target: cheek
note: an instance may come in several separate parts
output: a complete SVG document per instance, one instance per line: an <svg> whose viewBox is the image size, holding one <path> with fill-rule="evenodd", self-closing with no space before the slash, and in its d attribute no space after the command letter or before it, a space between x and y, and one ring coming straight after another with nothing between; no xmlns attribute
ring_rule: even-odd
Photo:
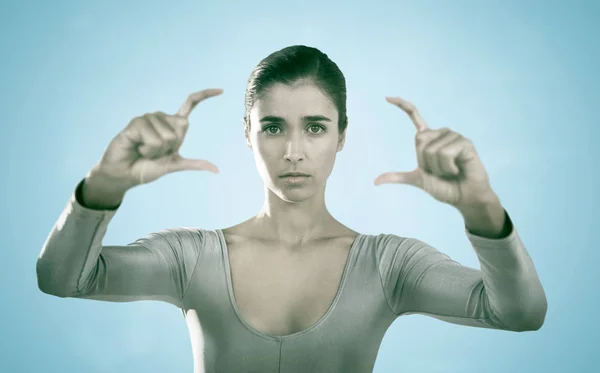
<svg viewBox="0 0 600 373"><path fill-rule="evenodd" d="M257 142L255 149L255 156L266 161L269 161L278 157L278 147L273 143Z"/></svg>
<svg viewBox="0 0 600 373"><path fill-rule="evenodd" d="M331 147L326 147L328 148L319 149L319 150L315 152L316 158L321 162L331 162L332 159L335 158L335 149L331 149Z"/></svg>
<svg viewBox="0 0 600 373"><path fill-rule="evenodd" d="M335 157L337 153L338 143L339 142L337 138L338 137L329 137L327 143L328 144L324 144L323 149L324 156L331 157Z"/></svg>
<svg viewBox="0 0 600 373"><path fill-rule="evenodd" d="M320 147L317 149L315 149L314 157L313 158L316 163L314 166L319 169L324 173L329 174L333 168L337 154L337 143L329 143L325 146Z"/></svg>
<svg viewBox="0 0 600 373"><path fill-rule="evenodd" d="M269 144L257 142L253 148L253 151L256 164L260 171L263 176L267 176L271 173L276 172L278 168L276 164L281 161L282 157L278 149L274 144Z"/></svg>

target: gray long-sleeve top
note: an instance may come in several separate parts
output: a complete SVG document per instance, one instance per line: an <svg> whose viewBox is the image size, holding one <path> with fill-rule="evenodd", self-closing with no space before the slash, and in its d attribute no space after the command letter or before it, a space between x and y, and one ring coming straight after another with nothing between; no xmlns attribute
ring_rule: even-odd
<svg viewBox="0 0 600 373"><path fill-rule="evenodd" d="M250 372L270 373L281 372L290 373L323 372L366 373L372 371L380 344L387 329L398 316L415 313L426 314L455 324L515 331L537 330L543 324L547 306L545 294L533 264L509 217L510 235L500 239L482 238L465 231L480 262L480 270L463 266L422 241L390 234L369 235L360 233L351 246L338 291L327 312L309 328L290 335L272 336L256 330L245 321L237 308L232 287L227 247L222 231L193 228L170 229L151 234L125 246L105 246L102 242L110 220L118 210L92 210L80 204L80 182L45 243L37 263L38 284L42 291L57 296L113 301L160 300L182 309L192 337L195 373Z"/></svg>

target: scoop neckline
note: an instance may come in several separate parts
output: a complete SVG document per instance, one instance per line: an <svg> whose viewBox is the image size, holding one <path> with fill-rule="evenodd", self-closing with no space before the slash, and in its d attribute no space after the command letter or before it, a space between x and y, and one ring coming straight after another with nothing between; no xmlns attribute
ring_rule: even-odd
<svg viewBox="0 0 600 373"><path fill-rule="evenodd" d="M346 281L350 267L352 261L359 241L364 235L360 233L355 237L350 247L345 263L340 282L335 295L327 310L318 320L308 327L300 331L285 335L280 336L268 334L258 330L251 325L245 319L238 308L233 289L231 271L229 257L229 250L222 229L216 229L217 235L221 245L221 252L223 256L223 260L225 267L225 274L229 299L233 310L236 316L246 329L254 334L266 339L279 341L294 338L310 332L318 328L328 317L334 310L338 302L345 287Z"/></svg>

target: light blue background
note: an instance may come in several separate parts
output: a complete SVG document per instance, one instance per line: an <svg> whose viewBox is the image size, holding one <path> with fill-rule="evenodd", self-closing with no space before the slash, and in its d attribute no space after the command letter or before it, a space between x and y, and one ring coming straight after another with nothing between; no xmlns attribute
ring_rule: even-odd
<svg viewBox="0 0 600 373"><path fill-rule="evenodd" d="M324 1L228 1L130 2L2 1L0 7L0 69L2 213L0 289L2 296L0 331L0 372L193 372L189 336L180 312L170 305L152 302L118 304L51 297L37 290L35 265L40 249L78 181L100 157L110 140L132 117L152 110L175 112L190 92L209 87L222 87L225 93L204 103L194 112L182 155L212 160L222 174L191 172L170 175L154 183L131 191L111 224L105 244L124 244L159 229L191 225L208 229L226 227L252 216L262 204L262 184L243 136L242 118L245 83L253 66L269 53L294 43L318 47L336 61L347 77L349 126L345 150L340 153L327 190L327 204L334 216L355 230L369 234L391 233L423 239L465 265L478 267L476 256L468 243L459 214L415 188L397 185L373 186L373 180L384 171L411 170L416 164L413 145L414 127L403 112L384 101L384 95L398 95L414 101L431 127L450 127L472 139L539 272L550 305L544 327L536 332L517 333L462 327L417 315L402 317L391 326L382 343L374 372L590 372L598 370L599 246L594 239L598 218L598 152L600 84L600 7L594 2L499 2L485 1L369 2L359 6Z"/></svg>

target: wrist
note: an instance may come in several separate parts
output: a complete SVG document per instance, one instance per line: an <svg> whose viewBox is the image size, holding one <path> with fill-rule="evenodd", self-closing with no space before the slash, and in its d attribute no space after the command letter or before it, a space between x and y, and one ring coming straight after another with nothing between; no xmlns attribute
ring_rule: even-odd
<svg viewBox="0 0 600 373"><path fill-rule="evenodd" d="M115 209L120 206L125 195L130 188L126 186L120 181L111 177L100 170L94 167L85 178L81 190L81 196L83 204L87 207L94 209Z"/></svg>
<svg viewBox="0 0 600 373"><path fill-rule="evenodd" d="M510 232L506 232L507 228L507 224L506 212L498 197L494 196L477 203L466 206L460 206L458 209L464 220L466 229L471 233L478 236L490 238L500 238L505 236Z"/></svg>

